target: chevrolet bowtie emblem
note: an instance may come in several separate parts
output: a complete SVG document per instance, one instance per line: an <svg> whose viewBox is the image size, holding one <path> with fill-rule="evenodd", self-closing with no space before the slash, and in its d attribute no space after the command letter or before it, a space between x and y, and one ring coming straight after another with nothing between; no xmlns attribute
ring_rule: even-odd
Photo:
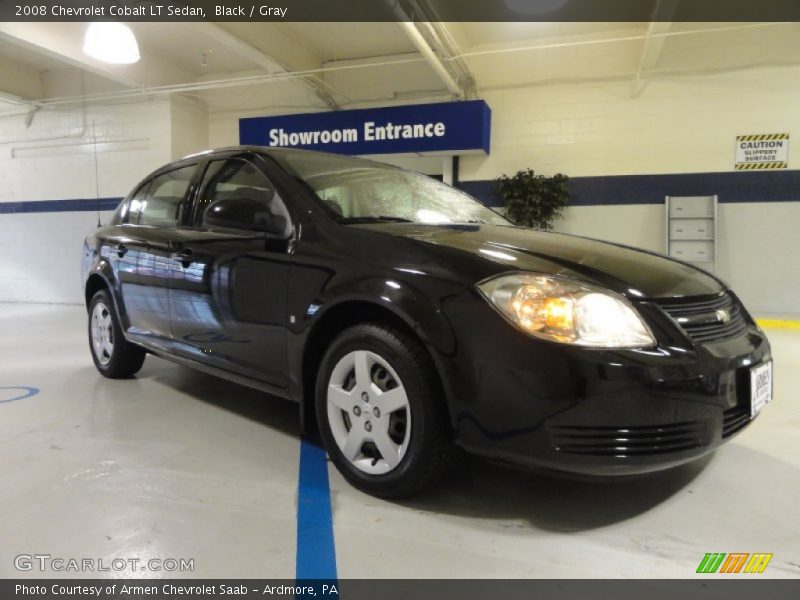
<svg viewBox="0 0 800 600"><path fill-rule="evenodd" d="M731 318L729 311L724 309L716 310L716 316L718 321L725 323L730 322Z"/></svg>

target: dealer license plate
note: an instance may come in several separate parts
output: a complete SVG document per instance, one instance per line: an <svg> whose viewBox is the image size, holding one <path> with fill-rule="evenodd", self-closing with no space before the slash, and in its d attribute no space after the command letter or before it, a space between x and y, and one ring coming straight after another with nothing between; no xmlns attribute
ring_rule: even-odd
<svg viewBox="0 0 800 600"><path fill-rule="evenodd" d="M755 417L761 410L772 398L772 361L752 368L750 373L751 381L751 419Z"/></svg>

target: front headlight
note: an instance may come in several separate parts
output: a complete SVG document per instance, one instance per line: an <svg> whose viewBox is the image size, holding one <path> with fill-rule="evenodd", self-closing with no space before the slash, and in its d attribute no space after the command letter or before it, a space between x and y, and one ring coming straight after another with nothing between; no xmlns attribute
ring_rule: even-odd
<svg viewBox="0 0 800 600"><path fill-rule="evenodd" d="M531 273L517 273L498 277L479 284L478 289L498 311L520 329L536 337L553 341L589 347L608 348L637 348L654 346L655 339L647 326L630 303L620 295L591 285L557 277Z"/></svg>

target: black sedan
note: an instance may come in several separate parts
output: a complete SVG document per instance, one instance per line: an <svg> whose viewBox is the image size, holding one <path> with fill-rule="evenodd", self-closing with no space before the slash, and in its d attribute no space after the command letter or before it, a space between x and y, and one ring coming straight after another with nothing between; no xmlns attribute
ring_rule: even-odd
<svg viewBox="0 0 800 600"><path fill-rule="evenodd" d="M83 265L91 353L98 370L108 378L129 377L138 371L149 353L299 402L305 431L317 429L335 465L354 486L378 496L398 497L415 493L443 476L462 450L515 464L593 475L637 474L678 465L706 454L746 426L772 396L771 346L733 292L713 275L657 254L591 239L519 228L456 189L415 173L365 160L298 150L237 147L186 157L151 174L122 201L110 223L90 234L85 242Z"/></svg>

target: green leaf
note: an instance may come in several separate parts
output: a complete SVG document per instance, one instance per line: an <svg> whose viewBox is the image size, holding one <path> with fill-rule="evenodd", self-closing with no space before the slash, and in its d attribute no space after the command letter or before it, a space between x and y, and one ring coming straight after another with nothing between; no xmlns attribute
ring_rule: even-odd
<svg viewBox="0 0 800 600"><path fill-rule="evenodd" d="M535 174L532 169L527 168L519 171L512 178L504 174L495 179L495 186L502 199L507 218L516 224L529 227L551 230L555 221L563 216L564 210L572 199L568 176L559 173L549 178Z"/></svg>

